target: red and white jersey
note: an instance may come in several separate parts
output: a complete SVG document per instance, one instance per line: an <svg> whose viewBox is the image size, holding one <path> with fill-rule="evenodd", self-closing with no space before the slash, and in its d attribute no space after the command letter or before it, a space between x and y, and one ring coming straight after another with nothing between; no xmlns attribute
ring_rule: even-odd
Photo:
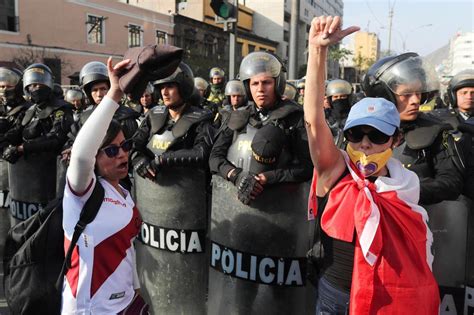
<svg viewBox="0 0 474 315"><path fill-rule="evenodd" d="M138 211L128 192L123 189L126 194L126 199L110 184L105 180L99 179L105 191L103 202L94 221L88 224L78 241L72 255L71 266L65 277L62 296L62 314L116 314L126 308L134 297L134 284L135 252L133 241L139 232L141 221ZM66 252L68 247L83 206L92 193L94 183L92 183L85 194L78 196L72 192L68 184L66 186L63 201L63 226L65 233L64 247Z"/></svg>

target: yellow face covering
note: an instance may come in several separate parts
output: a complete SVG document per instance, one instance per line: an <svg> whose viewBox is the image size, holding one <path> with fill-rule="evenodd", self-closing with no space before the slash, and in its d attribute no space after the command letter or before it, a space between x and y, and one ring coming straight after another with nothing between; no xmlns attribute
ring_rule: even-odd
<svg viewBox="0 0 474 315"><path fill-rule="evenodd" d="M363 152L353 149L350 143L347 146L346 150L352 162L356 165L358 169L364 177L368 177L380 171L386 164L392 155L392 149L390 148L382 152L373 154L367 156Z"/></svg>

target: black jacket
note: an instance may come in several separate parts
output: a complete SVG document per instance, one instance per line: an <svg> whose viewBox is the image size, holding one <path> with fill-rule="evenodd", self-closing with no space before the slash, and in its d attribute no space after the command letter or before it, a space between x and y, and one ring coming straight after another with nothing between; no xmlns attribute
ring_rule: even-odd
<svg viewBox="0 0 474 315"><path fill-rule="evenodd" d="M453 129L450 125L444 122L433 115L420 113L417 119L412 122L402 122L401 129L404 135L404 143L399 147L394 150L394 156L398 158L404 165L408 169L414 171L420 179L420 203L425 205L437 203L446 200L454 200L463 192L464 176L463 161L461 143L456 135L452 133Z"/></svg>
<svg viewBox="0 0 474 315"><path fill-rule="evenodd" d="M312 163L310 157L306 131L304 125L303 112L301 106L291 101L280 101L273 107L263 114L269 118L263 122L261 118L262 116L254 105L248 107L244 110L233 111L228 123L219 134L212 149L209 160L209 164L211 172L219 175L226 179L230 170L237 168L227 158L229 148L235 139L236 134L240 133L247 124L260 128L263 124L272 123L277 125L284 129L286 137L285 144L292 156L291 162L284 167L264 172L268 184L287 182L302 182L310 179L312 175ZM283 107L288 108L290 112L282 117L278 115L271 115L277 111L281 111ZM236 116L243 116L247 118L240 126L234 123ZM247 116L242 115L246 112Z"/></svg>
<svg viewBox="0 0 474 315"><path fill-rule="evenodd" d="M134 147L134 151L132 157L134 166L140 158L145 157L150 159L154 159L155 155L147 146L154 134L162 134L169 129L176 137L161 155L162 167L171 166L188 166L197 165L205 167L213 141L212 114L208 111L203 109L188 105L181 115L177 122L172 121L166 106L157 106L150 110L147 114L133 137Z"/></svg>

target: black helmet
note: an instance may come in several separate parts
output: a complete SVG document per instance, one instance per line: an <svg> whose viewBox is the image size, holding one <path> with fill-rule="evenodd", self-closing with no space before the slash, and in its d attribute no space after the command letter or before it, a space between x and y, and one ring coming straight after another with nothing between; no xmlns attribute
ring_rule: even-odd
<svg viewBox="0 0 474 315"><path fill-rule="evenodd" d="M53 92L55 97L57 98L64 99L64 92L60 84L56 83L54 83L53 86Z"/></svg>
<svg viewBox="0 0 474 315"><path fill-rule="evenodd" d="M193 73L190 67L186 63L181 62L178 67L173 74L163 79L157 80L153 82L153 85L159 89L159 85L167 83L177 83L180 94L183 100L186 101L190 98L194 91L194 80ZM160 97L161 99L161 93L159 93Z"/></svg>
<svg viewBox="0 0 474 315"><path fill-rule="evenodd" d="M41 84L49 88L52 92L54 83L53 80L53 75L51 69L47 66L43 64L39 63L34 63L28 67L24 72L23 77L23 90L25 95L29 97L31 96L28 90L28 86L32 84Z"/></svg>
<svg viewBox="0 0 474 315"><path fill-rule="evenodd" d="M450 103L452 107L457 107L457 98L456 94L458 89L465 87L474 87L474 69L468 69L457 73L450 81L448 85L447 92L448 98Z"/></svg>
<svg viewBox="0 0 474 315"><path fill-rule="evenodd" d="M15 87L12 89L4 90L0 91L0 102L2 99L8 103L9 102L14 100L21 96L22 96L23 92L22 73L19 69L15 68L5 67L0 67L0 82L6 83L7 85Z"/></svg>
<svg viewBox="0 0 474 315"><path fill-rule="evenodd" d="M245 87L249 99L253 101L249 85L250 78L261 73L269 73L275 80L275 92L280 98L284 93L286 82L286 70L284 66L276 56L266 52L259 51L257 52L253 52L247 55L242 61L240 67L239 76Z"/></svg>
<svg viewBox="0 0 474 315"><path fill-rule="evenodd" d="M416 53L410 52L395 56L391 56L383 58L378 61L369 68L362 83L362 88L367 97L382 97L396 104L395 91L398 85L403 84L408 84L414 82L421 82L421 87L420 91L426 99L426 93L434 91L439 89L439 82L436 73L433 68Z"/></svg>
<svg viewBox="0 0 474 315"><path fill-rule="evenodd" d="M105 82L110 85L107 66L103 63L95 61L93 61L84 65L81 70L79 76L80 84L86 95L91 103L94 104L91 94L91 89L93 84L101 82Z"/></svg>

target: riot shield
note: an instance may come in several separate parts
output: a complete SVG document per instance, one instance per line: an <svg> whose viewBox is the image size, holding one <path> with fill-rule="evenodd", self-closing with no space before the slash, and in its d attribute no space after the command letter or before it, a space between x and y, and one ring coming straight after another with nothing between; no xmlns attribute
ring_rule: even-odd
<svg viewBox="0 0 474 315"><path fill-rule="evenodd" d="M206 314L207 273L208 252L206 237L208 219L206 191L207 181L205 171L194 168L176 168L159 170L155 182L143 178L135 173L136 204L141 214L143 222L139 240L136 247L137 257L137 267L143 296L150 305L150 313L155 314Z"/></svg>
<svg viewBox="0 0 474 315"><path fill-rule="evenodd" d="M8 173L8 162L4 161L5 160L0 159L0 257L3 257L3 253L6 236L10 227L10 222L8 208L9 210L9 196Z"/></svg>
<svg viewBox="0 0 474 315"><path fill-rule="evenodd" d="M474 243L472 240L474 232L474 205L469 199L462 195L456 201L444 201L437 204L425 206L429 215L429 224L432 231L434 239L432 249L434 257L433 266L433 272L440 287L441 303L441 310L440 314L463 314L463 310L469 298L470 294L466 294L470 283L471 291L474 283L474 265L472 259L474 252Z"/></svg>
<svg viewBox="0 0 474 315"><path fill-rule="evenodd" d="M50 201L56 197L56 181L57 159L55 154L49 153L31 154L28 158L22 157L14 164L9 164L8 170L9 172L10 198L10 217L13 225L25 220L42 208Z"/></svg>
<svg viewBox="0 0 474 315"><path fill-rule="evenodd" d="M310 225L307 219L307 202L309 183L294 184L288 183L267 186L262 194L247 206L241 203L237 198L237 189L229 182L215 175L212 180L213 186L211 225L208 314L305 314L314 312L314 308L308 310L308 305L315 305L307 300L310 296L315 298L314 288L306 280L306 254L311 246Z"/></svg>

